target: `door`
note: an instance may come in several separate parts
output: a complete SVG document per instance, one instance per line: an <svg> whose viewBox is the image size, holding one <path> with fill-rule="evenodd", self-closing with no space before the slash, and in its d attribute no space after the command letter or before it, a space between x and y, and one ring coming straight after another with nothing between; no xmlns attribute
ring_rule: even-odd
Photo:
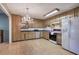
<svg viewBox="0 0 79 59"><path fill-rule="evenodd" d="M70 50L75 53L79 54L79 17L75 17L75 19L72 19L71 24L71 33L70 46Z"/></svg>
<svg viewBox="0 0 79 59"><path fill-rule="evenodd" d="M69 26L70 28L69 19L68 17L64 17L62 20L62 47L68 50L70 49L69 44L70 46L69 41L70 43L69 37L69 33L70 29Z"/></svg>
<svg viewBox="0 0 79 59"><path fill-rule="evenodd" d="M0 43L3 43L3 30L0 30Z"/></svg>

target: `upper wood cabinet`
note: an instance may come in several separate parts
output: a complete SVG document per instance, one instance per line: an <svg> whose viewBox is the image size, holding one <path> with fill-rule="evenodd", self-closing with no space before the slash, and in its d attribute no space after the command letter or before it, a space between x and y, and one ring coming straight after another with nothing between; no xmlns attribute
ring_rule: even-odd
<svg viewBox="0 0 79 59"><path fill-rule="evenodd" d="M22 40L21 37L20 26L19 25L21 21L21 17L17 15L12 15L12 41Z"/></svg>
<svg viewBox="0 0 79 59"><path fill-rule="evenodd" d="M29 28L43 28L44 26L44 21L40 20L33 19L35 20L32 21L27 23L29 23Z"/></svg>

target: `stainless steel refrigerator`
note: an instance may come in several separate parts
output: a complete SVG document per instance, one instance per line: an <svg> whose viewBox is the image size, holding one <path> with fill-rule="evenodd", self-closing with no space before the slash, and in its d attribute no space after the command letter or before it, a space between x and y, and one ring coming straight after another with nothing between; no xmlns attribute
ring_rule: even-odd
<svg viewBox="0 0 79 59"><path fill-rule="evenodd" d="M63 48L68 50L77 54L79 54L79 16L74 17L70 17L66 16L62 18L62 46Z"/></svg>

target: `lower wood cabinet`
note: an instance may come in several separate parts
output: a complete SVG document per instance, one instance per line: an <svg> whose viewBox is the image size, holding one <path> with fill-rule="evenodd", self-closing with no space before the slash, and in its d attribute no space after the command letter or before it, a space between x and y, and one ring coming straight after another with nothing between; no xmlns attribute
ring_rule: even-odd
<svg viewBox="0 0 79 59"><path fill-rule="evenodd" d="M36 33L34 32L32 32L32 38L36 38Z"/></svg>
<svg viewBox="0 0 79 59"><path fill-rule="evenodd" d="M61 41L62 37L61 39L61 33L57 33L57 44L61 45L62 39Z"/></svg>
<svg viewBox="0 0 79 59"><path fill-rule="evenodd" d="M43 32L40 32L40 38L43 38Z"/></svg>
<svg viewBox="0 0 79 59"><path fill-rule="evenodd" d="M40 36L36 37L38 35L36 34L37 32L21 32L21 40L25 40L34 39L42 38L49 39L49 32L38 32L39 33L41 34L38 34Z"/></svg>
<svg viewBox="0 0 79 59"><path fill-rule="evenodd" d="M29 32L21 32L21 40L24 40L29 39Z"/></svg>
<svg viewBox="0 0 79 59"><path fill-rule="evenodd" d="M35 38L35 32L29 32L29 39L31 39Z"/></svg>
<svg viewBox="0 0 79 59"><path fill-rule="evenodd" d="M21 32L21 39L24 40L25 39L24 35L25 37L25 32Z"/></svg>
<svg viewBox="0 0 79 59"><path fill-rule="evenodd" d="M36 33L34 32L22 32L21 35L22 40L25 40L32 39L36 38Z"/></svg>
<svg viewBox="0 0 79 59"><path fill-rule="evenodd" d="M25 39L29 39L29 32L25 32Z"/></svg>
<svg viewBox="0 0 79 59"><path fill-rule="evenodd" d="M49 39L49 32L43 32L43 38L50 40Z"/></svg>
<svg viewBox="0 0 79 59"><path fill-rule="evenodd" d="M14 41L27 40L33 39L44 38L49 40L49 32L38 32L40 33L39 37L36 37L37 33L36 35L36 32L22 32L20 33L18 34L20 35L15 35L15 37L13 38L17 39L12 41ZM20 38L20 39L19 40L19 38Z"/></svg>

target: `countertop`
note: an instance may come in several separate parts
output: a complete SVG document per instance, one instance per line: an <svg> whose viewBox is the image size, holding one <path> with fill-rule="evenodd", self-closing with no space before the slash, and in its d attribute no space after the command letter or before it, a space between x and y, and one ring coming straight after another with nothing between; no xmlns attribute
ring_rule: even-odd
<svg viewBox="0 0 79 59"><path fill-rule="evenodd" d="M21 32L52 32L57 33L61 33L61 29L52 29L48 28L50 29L46 28L29 28L27 29L21 29Z"/></svg>

